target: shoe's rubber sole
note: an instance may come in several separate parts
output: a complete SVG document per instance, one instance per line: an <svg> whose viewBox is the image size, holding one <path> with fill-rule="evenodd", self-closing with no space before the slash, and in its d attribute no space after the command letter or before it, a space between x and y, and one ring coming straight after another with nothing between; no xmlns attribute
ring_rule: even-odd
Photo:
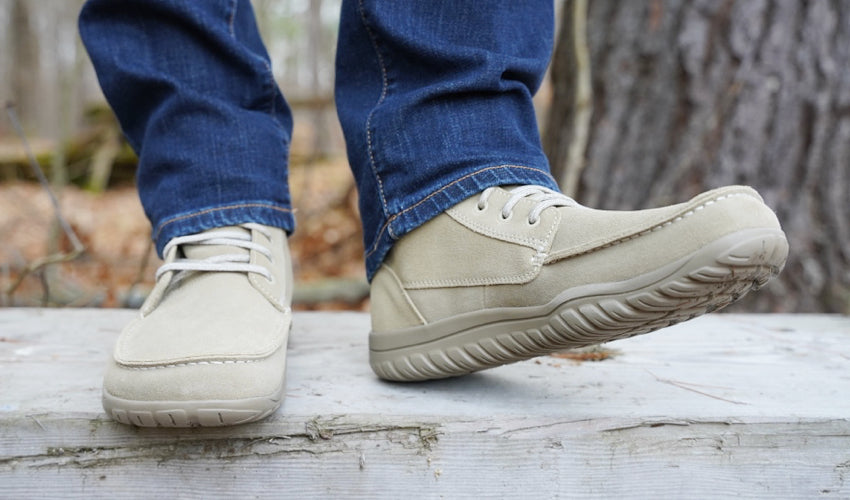
<svg viewBox="0 0 850 500"><path fill-rule="evenodd" d="M102 396L104 408L109 416L120 423L142 427L208 427L227 426L253 422L264 418L280 408L284 395L284 384L270 396L233 400L183 401L146 401L128 400L116 397L104 390Z"/></svg>
<svg viewBox="0 0 850 500"><path fill-rule="evenodd" d="M783 268L788 252L788 244L783 232L776 229L749 229L730 234L665 267L624 281L583 286L567 290L546 305L518 308L487 309L408 329L370 334L370 362L375 374L384 379L398 381L416 381L457 376L562 350L592 345L646 333L725 307L751 290L762 286Z"/></svg>

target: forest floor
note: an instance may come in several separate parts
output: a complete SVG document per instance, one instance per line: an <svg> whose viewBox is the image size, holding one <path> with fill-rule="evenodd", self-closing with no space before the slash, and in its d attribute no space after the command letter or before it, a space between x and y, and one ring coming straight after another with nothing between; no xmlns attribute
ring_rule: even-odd
<svg viewBox="0 0 850 500"><path fill-rule="evenodd" d="M84 307L137 307L154 283L154 273L160 262L150 244L150 226L143 212L134 186L116 186L102 193L91 193L74 186L65 187L59 195L63 213L86 247L85 252L72 261L50 265L26 276L14 290L10 289L27 266L52 253L58 240L61 249L68 250L71 245L63 238L50 238L56 232L54 214L48 196L38 184L29 182L2 182L0 188L0 306L62 305ZM368 302L363 265L362 236L353 179L344 159L331 159L307 165L293 166L290 173L290 183L298 227L290 242L296 283L297 309L367 309Z"/></svg>

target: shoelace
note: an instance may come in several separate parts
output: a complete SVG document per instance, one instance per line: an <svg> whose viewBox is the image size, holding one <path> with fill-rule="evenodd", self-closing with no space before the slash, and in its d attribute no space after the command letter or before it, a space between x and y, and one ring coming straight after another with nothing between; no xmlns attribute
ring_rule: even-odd
<svg viewBox="0 0 850 500"><path fill-rule="evenodd" d="M504 219L508 219L517 203L524 198L528 198L537 203L529 214L528 220L529 224L535 224L539 219L541 213L547 208L559 206L569 207L580 206L575 200L561 193L545 187L536 185L525 185L508 190L511 196L502 208L501 215ZM477 205L478 209L483 210L487 207L487 201L495 190L495 186L484 190L480 196Z"/></svg>
<svg viewBox="0 0 850 500"><path fill-rule="evenodd" d="M221 254L202 259L196 259L182 258L160 266L156 273L157 281L162 274L172 271L199 271L256 273L262 275L268 280L272 280L271 274L266 267L250 263L250 256L246 254ZM263 245L253 242L250 234L233 231L222 230L210 233L205 233L176 237L169 241L162 252L165 256L175 246L190 244L195 245L221 245L257 251L271 259L271 250ZM271 236L266 229L258 224L248 223L240 226L249 230L257 230L269 237Z"/></svg>

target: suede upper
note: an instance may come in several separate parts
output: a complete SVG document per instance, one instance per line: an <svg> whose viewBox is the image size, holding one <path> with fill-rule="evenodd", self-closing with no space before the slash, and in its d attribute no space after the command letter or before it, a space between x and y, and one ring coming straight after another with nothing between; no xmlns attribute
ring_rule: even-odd
<svg viewBox="0 0 850 500"><path fill-rule="evenodd" d="M291 319L290 303L292 286L291 267L285 233L279 229L267 227L263 230L228 227L214 231L250 233L254 242L271 250L271 260L260 251L215 245L187 245L171 249L166 258L166 265L181 256L191 259L202 259L221 254L248 253L252 264L259 264L269 271L271 279L258 273L180 271L185 274L176 279L172 270L164 274L142 308L140 316L125 328L116 345L113 358L108 367L104 387L111 395L128 399L225 399L250 395L252 385L257 395L274 392L282 385L285 352Z"/></svg>
<svg viewBox="0 0 850 500"><path fill-rule="evenodd" d="M658 268L727 234L747 228L779 228L778 220L753 189L742 186L732 186L706 192L687 202L662 208L634 211L608 211L572 206L546 208L532 225L529 215L538 202L525 197L515 205L506 220L501 212L511 195L508 190L497 188L481 207L478 195L467 199L399 240L373 281L372 307L373 331L381 331L429 323L445 317L493 307L509 307L546 302L569 286L622 280Z"/></svg>

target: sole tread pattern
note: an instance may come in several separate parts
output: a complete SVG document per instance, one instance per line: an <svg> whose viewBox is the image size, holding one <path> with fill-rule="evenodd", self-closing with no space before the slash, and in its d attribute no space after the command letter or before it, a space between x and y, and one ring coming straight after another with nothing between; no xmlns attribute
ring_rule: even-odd
<svg viewBox="0 0 850 500"><path fill-rule="evenodd" d="M221 401L143 401L127 400L115 397L104 391L103 396L104 407L108 415L119 423L141 427L165 427L172 428L228 426L257 421L266 417L278 409L282 401L282 392L275 396L252 398L243 400Z"/></svg>
<svg viewBox="0 0 850 500"><path fill-rule="evenodd" d="M451 377L527 359L557 351L588 346L651 332L727 306L751 290L758 289L779 272L787 254L787 244L784 238L777 237L742 242L710 263L689 271L685 274L626 295L615 297L600 297L595 302L576 305L567 302L547 318L541 318L543 325L502 334L442 350L438 349L410 354L399 353L395 358L371 363L374 371L381 378L400 381L413 381ZM410 357L420 358L419 362L411 363Z"/></svg>
<svg viewBox="0 0 850 500"><path fill-rule="evenodd" d="M256 421L265 417L275 410L236 410L224 408L201 408L190 411L181 409L161 410L128 410L117 408L112 408L110 415L115 421L125 424L140 427L172 427L176 428L197 427L214 427L234 425Z"/></svg>

